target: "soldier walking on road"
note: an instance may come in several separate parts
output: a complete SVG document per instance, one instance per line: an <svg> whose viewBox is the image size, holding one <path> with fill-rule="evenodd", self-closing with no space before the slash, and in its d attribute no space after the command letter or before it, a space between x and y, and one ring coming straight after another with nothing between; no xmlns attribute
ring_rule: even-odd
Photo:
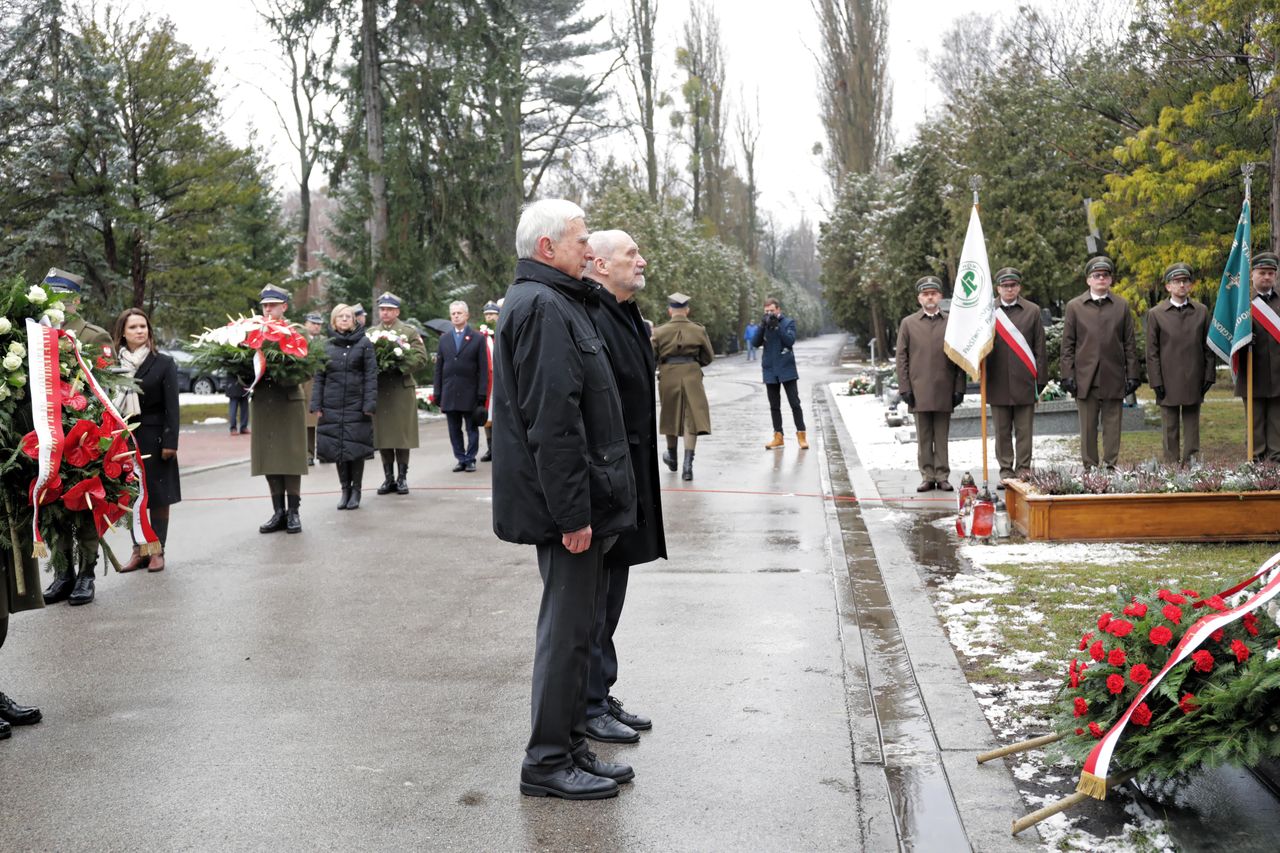
<svg viewBox="0 0 1280 853"><path fill-rule="evenodd" d="M1253 404L1254 460L1280 461L1280 336L1280 323L1272 319L1272 325L1277 325L1277 333L1273 333L1261 322L1254 322L1251 342L1253 371ZM1253 256L1251 274L1255 313L1263 310L1258 303L1266 306L1264 310L1272 315L1280 312L1280 301L1275 290L1277 271L1280 261L1275 253L1263 252ZM1236 377L1235 394L1247 403L1247 392L1249 377L1247 352L1241 351L1241 368Z"/></svg>
<svg viewBox="0 0 1280 853"><path fill-rule="evenodd" d="M380 323L369 329L370 333L381 330L404 336L410 341L410 350L404 360L404 369L379 371L377 408L373 418L374 446L379 450L384 472L384 480L377 490L377 495L385 495L393 491L401 495L408 494L407 473L410 450L419 447L416 386L413 373L428 364L428 356L420 333L415 327L399 320L402 302L396 295L386 291L377 300Z"/></svg>
<svg viewBox="0 0 1280 853"><path fill-rule="evenodd" d="M757 327L751 342L751 347L764 347L761 360L762 374L769 403L774 436L765 446L766 450L780 448L784 445L783 424L781 410L781 392L785 391L792 414L800 449L808 449L806 429L798 387L798 373L793 349L797 336L797 326L795 320L784 315L776 298L770 296L765 300L763 320Z"/></svg>
<svg viewBox="0 0 1280 853"><path fill-rule="evenodd" d="M703 382L702 368L714 360L714 351L704 326L689 319L690 297L681 293L673 293L668 298L669 321L653 330L652 342L659 370L658 388L661 405L660 431L666 438L667 449L662 460L672 472L677 470L677 449L679 437L684 436L683 480L693 480L693 464L698 436L711 434L711 419Z"/></svg>
<svg viewBox="0 0 1280 853"><path fill-rule="evenodd" d="M273 503L273 516L258 529L264 534L285 530L289 534L301 533L299 512L301 476L308 473L307 436L306 429L307 401L300 384L279 385L267 375L258 382L250 400L251 419L254 426L251 436L251 476L265 476ZM260 301L263 317L282 322L290 299L289 291L269 284L260 291Z"/></svg>
<svg viewBox="0 0 1280 853"><path fill-rule="evenodd" d="M1146 357L1149 382L1162 412L1164 462L1187 464L1200 453L1200 407L1205 395L1216 379L1216 357L1207 344L1211 313L1204 304L1189 298L1192 282L1190 265L1176 261L1167 267L1163 277L1169 297L1150 309L1147 314Z"/></svg>
<svg viewBox="0 0 1280 853"><path fill-rule="evenodd" d="M935 276L925 276L917 282L918 301L922 310L903 318L897 334L896 365L900 397L915 416L918 464L922 480L915 491L926 492L936 488L951 492L948 444L951 413L963 399L966 380L964 372L944 353L946 313L941 310L942 282Z"/></svg>
<svg viewBox="0 0 1280 853"><path fill-rule="evenodd" d="M613 639L623 608L631 566L667 557L658 476L654 390L655 354L634 297L645 286L644 271L646 264L634 240L623 231L598 231L591 234L590 278L603 287L597 302L588 302L588 310L608 349L620 396L637 495L636 530L622 534L604 557L604 581L607 587L603 607L597 609L593 632L587 690L587 736L597 741L632 743L640 740L637 732L653 728L650 718L624 710L622 702L610 694L618 674L618 657Z"/></svg>
<svg viewBox="0 0 1280 853"><path fill-rule="evenodd" d="M95 596L94 572L100 547L100 541L92 511L73 513L75 536L74 548L68 537L64 550L53 559L55 577L44 592L44 603L51 604L66 600L70 606L82 605L92 602ZM115 354L110 334L102 327L87 322L79 314L83 293L83 278L56 268L49 270L43 282L52 292L69 294L59 303L65 315L61 328L74 334L84 356L92 362L100 356L115 361ZM65 340L60 346L71 346Z"/></svg>
<svg viewBox="0 0 1280 853"><path fill-rule="evenodd" d="M991 407L995 430L996 455L1000 470L998 489L1004 489L1003 479L1022 476L1031 469L1035 402L1048 381L1047 355L1043 323L1039 306L1021 296L1021 274L1016 268L1006 267L997 272L995 278L998 295L996 310L996 336L987 363L988 382L987 399Z"/></svg>
<svg viewBox="0 0 1280 853"><path fill-rule="evenodd" d="M1111 292L1115 266L1109 257L1097 256L1086 264L1087 291L1069 302L1066 307L1061 345L1060 366L1063 388L1076 397L1079 415L1081 459L1086 470L1099 466L1098 439L1100 421L1102 437L1102 463L1108 469L1114 468L1119 455L1123 398L1140 386L1133 318L1126 300Z"/></svg>
<svg viewBox="0 0 1280 853"><path fill-rule="evenodd" d="M532 730L520 776L523 795L595 800L618 795L618 785L635 777L631 766L599 761L586 742L586 704L589 657L597 609L605 606L604 556L619 535L636 528L636 490L628 450L628 433L609 355L587 310L588 301L599 298L598 288L581 280L590 256L584 213L575 203L557 199L537 201L524 209L516 229L517 268L506 298L495 348L494 437L502 475L493 477L494 532L504 541L535 545L543 587L534 657L531 711Z"/></svg>

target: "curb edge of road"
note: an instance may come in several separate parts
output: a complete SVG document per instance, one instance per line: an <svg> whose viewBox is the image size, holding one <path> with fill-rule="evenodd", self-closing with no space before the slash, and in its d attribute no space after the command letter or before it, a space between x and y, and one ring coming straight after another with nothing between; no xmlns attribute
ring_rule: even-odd
<svg viewBox="0 0 1280 853"><path fill-rule="evenodd" d="M932 727L946 777L970 843L975 850L1030 850L1039 839L1038 833L1010 836L1009 825L1029 809L1003 760L977 766L975 758L979 751L996 745L994 734L968 682L918 570L917 563L898 530L866 517L866 508L886 506L871 475L863 468L828 386L824 382L822 391L842 459L893 609L902 626L902 635L912 662L929 660L934 676L943 675L945 680L922 679L916 671L917 686ZM940 733L938 724L945 719L953 731ZM981 732L988 743L974 742L972 735ZM824 473L824 486L828 485L829 474Z"/></svg>
<svg viewBox="0 0 1280 853"><path fill-rule="evenodd" d="M189 476L229 467L245 464L250 462L250 457L244 457L186 469L179 468L179 476Z"/></svg>

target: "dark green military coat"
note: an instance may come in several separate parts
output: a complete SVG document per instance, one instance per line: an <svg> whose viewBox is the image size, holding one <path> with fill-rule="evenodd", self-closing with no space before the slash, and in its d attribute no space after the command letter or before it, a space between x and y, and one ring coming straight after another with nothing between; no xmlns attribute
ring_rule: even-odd
<svg viewBox="0 0 1280 853"><path fill-rule="evenodd" d="M405 362L409 372L391 371L379 371L377 407L373 420L375 449L411 449L419 447L416 384L411 372L426 366L428 355L420 333L411 325L398 320L390 327L377 324L369 327L366 334L382 329L402 335L409 339L411 351Z"/></svg>
<svg viewBox="0 0 1280 853"><path fill-rule="evenodd" d="M714 350L704 327L684 316L676 316L654 330L652 341L658 365L658 386L661 409L658 431L664 435L711 434L711 421L709 407L703 384L702 367L711 363L714 358Z"/></svg>
<svg viewBox="0 0 1280 853"><path fill-rule="evenodd" d="M308 459L306 423L307 407L301 385L279 385L264 377L255 388L250 401L251 439L251 475L303 475L308 473Z"/></svg>

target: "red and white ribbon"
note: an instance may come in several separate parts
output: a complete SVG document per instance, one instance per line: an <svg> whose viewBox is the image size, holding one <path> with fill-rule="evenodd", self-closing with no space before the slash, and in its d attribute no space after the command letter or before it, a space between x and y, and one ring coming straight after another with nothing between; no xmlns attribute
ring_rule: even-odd
<svg viewBox="0 0 1280 853"><path fill-rule="evenodd" d="M29 318L26 320L29 388L35 432L38 438L38 474L31 488L33 552L34 557L48 557L48 548L41 535L39 526L40 498L47 484L56 479L60 469L64 439L62 423L61 380L59 366L58 331Z"/></svg>
<svg viewBox="0 0 1280 853"><path fill-rule="evenodd" d="M1280 594L1280 572L1277 572L1259 591L1237 606L1224 611L1205 614L1187 630L1165 664L1139 692L1119 719L1096 744L1086 760L1077 789L1099 799L1105 798L1107 776L1113 752L1135 709L1150 694L1173 667L1190 657L1216 630L1232 623L1267 603ZM1255 580L1280 566L1280 552L1264 563Z"/></svg>
<svg viewBox="0 0 1280 853"><path fill-rule="evenodd" d="M247 394L251 396L256 386L266 373L267 362L266 357L260 348L254 351L253 359L254 373L254 377L252 382L246 390Z"/></svg>
<svg viewBox="0 0 1280 853"><path fill-rule="evenodd" d="M1254 321L1267 330L1274 340L1280 342L1280 316L1259 296L1254 298L1251 304L1251 315Z"/></svg>
<svg viewBox="0 0 1280 853"><path fill-rule="evenodd" d="M1004 311L997 308L995 316L996 331L1000 337L1027 368L1035 380L1038 376L1034 353L1022 332L1015 326Z"/></svg>

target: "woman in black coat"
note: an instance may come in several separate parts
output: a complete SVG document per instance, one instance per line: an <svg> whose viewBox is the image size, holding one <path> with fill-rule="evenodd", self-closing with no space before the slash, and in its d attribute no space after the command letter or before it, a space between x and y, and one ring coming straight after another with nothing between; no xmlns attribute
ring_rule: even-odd
<svg viewBox="0 0 1280 853"><path fill-rule="evenodd" d="M332 310L330 339L327 344L328 360L326 365L314 378L310 410L319 414L317 429L317 457L324 462L335 462L342 492L337 509L359 509L364 462L373 455L373 437L372 416L376 409L377 391L377 366L373 344L365 335L363 328L355 324L353 308L341 303Z"/></svg>
<svg viewBox="0 0 1280 853"><path fill-rule="evenodd" d="M167 536L171 505L181 501L178 463L176 457L179 434L179 397L176 363L171 357L156 350L148 315L140 309L130 307L117 318L113 336L119 361L119 371L139 383L137 391L124 393L116 403L126 421L139 423L133 434L143 459L150 522L163 549ZM136 542L129 560L119 571L126 572L144 568L157 573L165 568L164 553L143 557Z"/></svg>

